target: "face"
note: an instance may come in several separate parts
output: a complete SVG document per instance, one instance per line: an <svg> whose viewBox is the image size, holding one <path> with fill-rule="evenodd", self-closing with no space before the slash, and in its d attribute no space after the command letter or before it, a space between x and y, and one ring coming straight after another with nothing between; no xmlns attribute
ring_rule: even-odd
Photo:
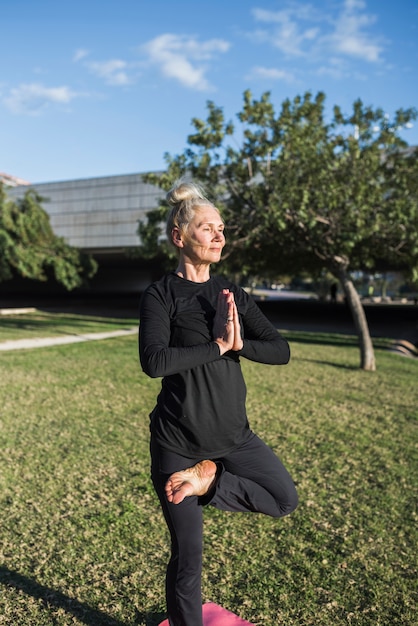
<svg viewBox="0 0 418 626"><path fill-rule="evenodd" d="M198 264L205 263L209 264L218 262L220 260L222 251L225 244L224 228L224 224L217 210L213 206L204 205L197 208L193 219L190 223L185 237L178 234L178 240L180 244L175 242L179 247L183 256L193 263Z"/></svg>

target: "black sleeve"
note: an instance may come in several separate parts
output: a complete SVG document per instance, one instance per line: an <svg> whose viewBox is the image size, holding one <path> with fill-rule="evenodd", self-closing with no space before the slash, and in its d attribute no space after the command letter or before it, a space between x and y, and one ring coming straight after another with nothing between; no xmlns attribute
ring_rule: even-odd
<svg viewBox="0 0 418 626"><path fill-rule="evenodd" d="M290 348L288 343L274 327L261 311L254 301L247 294L247 300L245 313L241 317L243 328L243 349L237 354L250 360L267 364L279 365L288 363L290 358Z"/></svg>
<svg viewBox="0 0 418 626"><path fill-rule="evenodd" d="M139 343L140 362L143 370L147 375L154 378L170 375L213 361L220 358L219 346L214 342L210 342L188 347L170 347L170 319L167 304L159 293L151 288L146 291L142 299L140 310Z"/></svg>

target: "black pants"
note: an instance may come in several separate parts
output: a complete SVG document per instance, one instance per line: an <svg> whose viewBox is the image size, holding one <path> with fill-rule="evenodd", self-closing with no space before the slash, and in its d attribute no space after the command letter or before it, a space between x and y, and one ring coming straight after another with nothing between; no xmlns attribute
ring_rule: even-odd
<svg viewBox="0 0 418 626"><path fill-rule="evenodd" d="M217 463L219 469L216 485L212 492L206 497L188 496L179 504L168 503L164 489L165 483L172 473L191 467L203 459L199 458L194 459L186 458L160 447L155 441L151 441L152 475L153 483L161 503L165 519L171 535L171 557L167 568L166 585L166 598L170 626L203 626L202 615L201 580L203 531L202 505L209 504L223 510L242 512L259 512L275 517L282 517L292 512L297 507L297 494L291 477L281 462L269 447L253 433L243 444L225 457L210 459Z"/></svg>

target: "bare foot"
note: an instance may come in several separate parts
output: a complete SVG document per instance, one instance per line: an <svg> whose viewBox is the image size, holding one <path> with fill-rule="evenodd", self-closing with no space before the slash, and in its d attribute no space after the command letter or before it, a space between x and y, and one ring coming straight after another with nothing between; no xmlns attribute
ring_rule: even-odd
<svg viewBox="0 0 418 626"><path fill-rule="evenodd" d="M194 495L199 496L205 495L209 490L215 480L217 467L213 461L209 460L203 460L192 467L172 474L169 478L165 486L165 490L168 501L178 505L185 497Z"/></svg>

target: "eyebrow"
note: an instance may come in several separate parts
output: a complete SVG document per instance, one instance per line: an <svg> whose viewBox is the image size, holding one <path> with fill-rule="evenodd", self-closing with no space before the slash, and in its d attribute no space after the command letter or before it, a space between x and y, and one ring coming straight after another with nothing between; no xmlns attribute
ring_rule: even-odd
<svg viewBox="0 0 418 626"><path fill-rule="evenodd" d="M199 222L198 225L199 227L203 225L215 226L216 227L218 225L213 222L201 221L203 222ZM222 221L217 224L220 226L225 226L225 223Z"/></svg>

